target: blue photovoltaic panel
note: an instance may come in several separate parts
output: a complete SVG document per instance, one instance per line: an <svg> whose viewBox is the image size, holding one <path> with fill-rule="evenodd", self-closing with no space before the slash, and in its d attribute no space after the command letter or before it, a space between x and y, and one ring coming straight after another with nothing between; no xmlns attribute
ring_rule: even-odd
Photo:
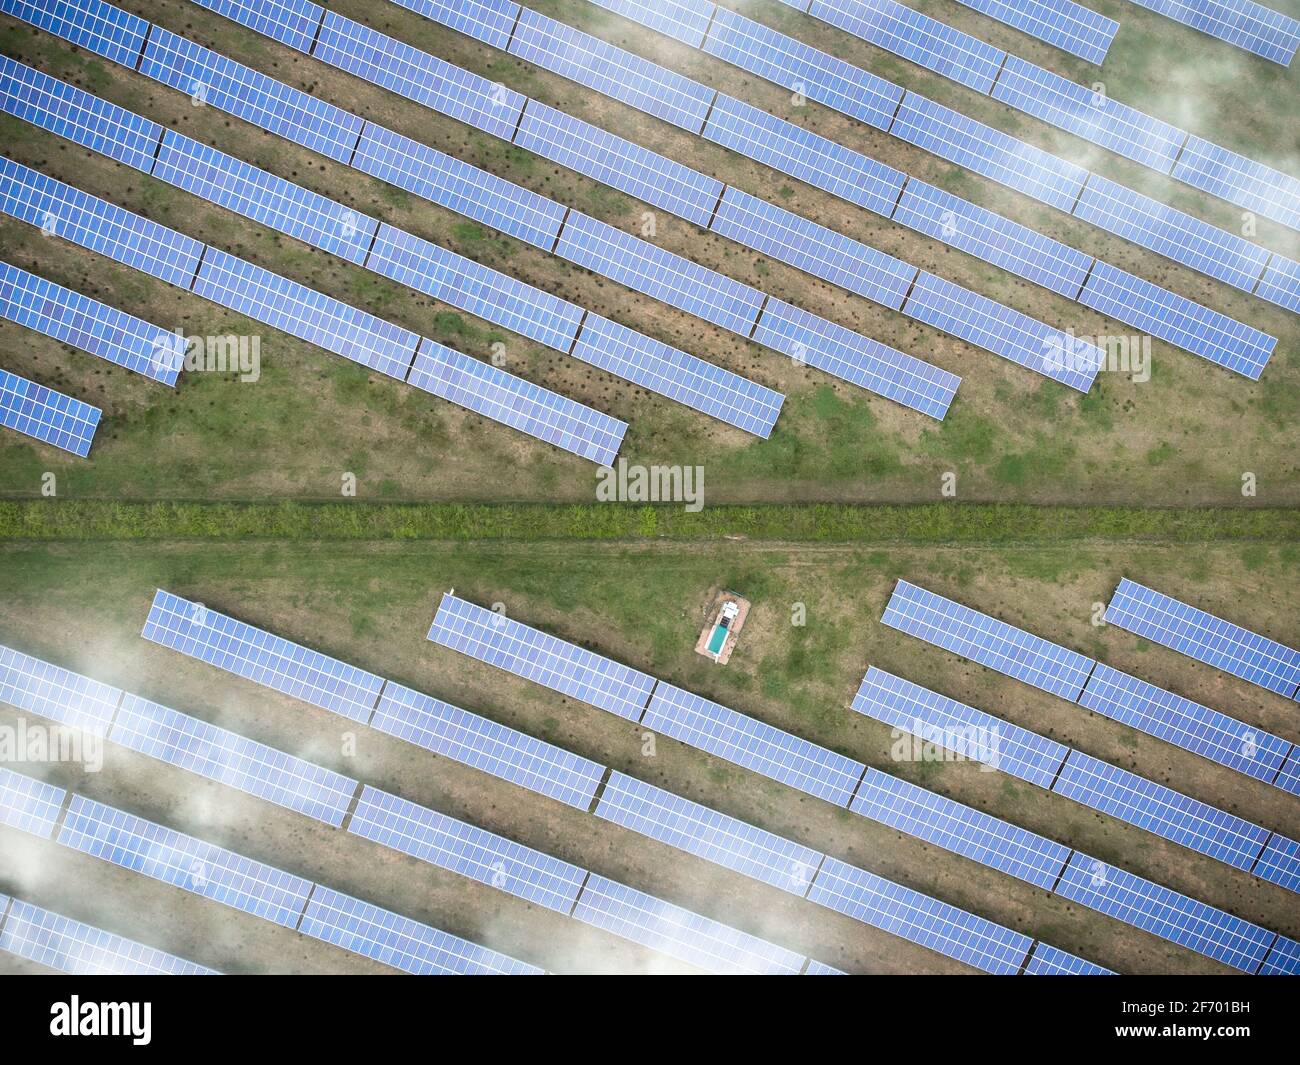
<svg viewBox="0 0 1300 1065"><path fill-rule="evenodd" d="M695 47L700 47L717 7L711 0L654 0L653 4L639 0L592 0L596 5L619 14L649 28Z"/></svg>
<svg viewBox="0 0 1300 1065"><path fill-rule="evenodd" d="M533 100L529 100L520 127L514 138L514 145L571 169L706 228L724 187L723 183L597 127Z"/></svg>
<svg viewBox="0 0 1300 1065"><path fill-rule="evenodd" d="M59 36L82 48L124 65L134 66L151 26L146 20L98 0L43 0L36 2L21 0L4 0L0 10Z"/></svg>
<svg viewBox="0 0 1300 1065"><path fill-rule="evenodd" d="M1033 941L1029 937L835 859L827 858L808 896L811 901L985 971L1002 975L1017 975Z"/></svg>
<svg viewBox="0 0 1300 1065"><path fill-rule="evenodd" d="M906 314L1020 365L1084 393L1089 392L1104 354L1092 344L938 276L921 271L902 310Z"/></svg>
<svg viewBox="0 0 1300 1065"><path fill-rule="evenodd" d="M586 884L573 915L577 919L714 974L725 975L755 974L766 975L797 975L806 959L791 951L600 876L593 875Z"/></svg>
<svg viewBox="0 0 1300 1065"><path fill-rule="evenodd" d="M194 0L198 5L235 21L273 39L303 52L309 52L325 10L309 0Z"/></svg>
<svg viewBox="0 0 1300 1065"><path fill-rule="evenodd" d="M521 6L511 0L394 0L398 5L474 38L500 50L506 50Z"/></svg>
<svg viewBox="0 0 1300 1065"><path fill-rule="evenodd" d="M881 619L883 623L1071 701L1076 701L1095 663L1092 659L900 579Z"/></svg>
<svg viewBox="0 0 1300 1065"><path fill-rule="evenodd" d="M853 710L956 753L964 758L984 764L1044 788L1050 788L1070 749L1064 745L929 690L872 666L866 674L852 703Z"/></svg>
<svg viewBox="0 0 1300 1065"><path fill-rule="evenodd" d="M838 969L815 960L810 960L805 970L804 975L848 975L845 971Z"/></svg>
<svg viewBox="0 0 1300 1065"><path fill-rule="evenodd" d="M471 357L425 338L414 361L406 383L603 466L610 466L617 456L628 424Z"/></svg>
<svg viewBox="0 0 1300 1065"><path fill-rule="evenodd" d="M212 844L74 794L58 839L60 844L292 929L296 924L312 887L310 882Z"/></svg>
<svg viewBox="0 0 1300 1065"><path fill-rule="evenodd" d="M1075 851L1056 890L1056 894L1248 973L1253 973L1262 961L1275 937L1275 933L1201 902Z"/></svg>
<svg viewBox="0 0 1300 1065"><path fill-rule="evenodd" d="M520 58L694 133L700 132L716 91L525 7L508 50Z"/></svg>
<svg viewBox="0 0 1300 1065"><path fill-rule="evenodd" d="M1275 253L1268 263L1255 294L1261 298L1275 303L1284 308L1300 314L1300 263Z"/></svg>
<svg viewBox="0 0 1300 1065"><path fill-rule="evenodd" d="M806 847L619 772L613 772L593 813L631 830L796 895L803 897L824 855Z"/></svg>
<svg viewBox="0 0 1300 1065"><path fill-rule="evenodd" d="M1024 975L1116 975L1113 971L1109 970L1040 941L1035 948L1033 955L1024 969Z"/></svg>
<svg viewBox="0 0 1300 1065"><path fill-rule="evenodd" d="M160 589L156 594L142 633L142 637L250 680L365 724L377 702L383 679L283 639Z"/></svg>
<svg viewBox="0 0 1300 1065"><path fill-rule="evenodd" d="M1007 53L892 0L874 0L870 3L830 3L814 0L809 9L810 14L864 40L986 95L995 81Z"/></svg>
<svg viewBox="0 0 1300 1065"><path fill-rule="evenodd" d="M910 91L905 97L890 131L894 135L960 166L1064 211L1070 212L1088 176L1087 170L1049 154Z"/></svg>
<svg viewBox="0 0 1300 1065"><path fill-rule="evenodd" d="M363 126L361 118L158 27L153 28L139 72L209 105L240 118L337 161L348 163Z"/></svg>
<svg viewBox="0 0 1300 1065"><path fill-rule="evenodd" d="M993 98L1098 145L1166 174L1170 172L1187 134L1182 130L1036 65L1010 54L992 92Z"/></svg>
<svg viewBox="0 0 1300 1065"><path fill-rule="evenodd" d="M1300 180L1195 136L1190 136L1173 170L1173 176L1199 189L1296 229L1300 229Z"/></svg>
<svg viewBox="0 0 1300 1065"><path fill-rule="evenodd" d="M6 647L0 645L0 700L26 711L34 713L63 725L105 733L123 694L121 690Z"/></svg>
<svg viewBox="0 0 1300 1065"><path fill-rule="evenodd" d="M0 369L0 425L84 458L89 452L101 414L99 409L21 377Z"/></svg>
<svg viewBox="0 0 1300 1065"><path fill-rule="evenodd" d="M784 395L595 314L589 314L584 320L578 342L572 353L573 357L765 439L770 435L784 400Z"/></svg>
<svg viewBox="0 0 1300 1065"><path fill-rule="evenodd" d="M1300 942L1280 935L1257 975L1300 975Z"/></svg>
<svg viewBox="0 0 1300 1065"><path fill-rule="evenodd" d="M1292 747L1292 743L1099 662L1078 702L1088 709L1265 782L1272 782Z"/></svg>
<svg viewBox="0 0 1300 1065"><path fill-rule="evenodd" d="M443 596L427 639L633 721L638 721L655 685L655 678L553 637L495 612L448 594Z"/></svg>
<svg viewBox="0 0 1300 1065"><path fill-rule="evenodd" d="M986 209L914 178L908 181L892 220L1074 300L1082 287L1094 258Z"/></svg>
<svg viewBox="0 0 1300 1065"><path fill-rule="evenodd" d="M369 122L359 143L351 165L356 169L523 241L549 251L559 233L566 209L562 205L439 151Z"/></svg>
<svg viewBox="0 0 1300 1065"><path fill-rule="evenodd" d="M1127 579L1122 579L1105 613L1105 621L1285 696L1294 696L1300 683L1300 652L1289 647Z"/></svg>
<svg viewBox="0 0 1300 1065"><path fill-rule="evenodd" d="M1270 834L1265 829L1168 788L1072 749L1053 790L1089 807L1240 869L1249 870Z"/></svg>
<svg viewBox="0 0 1300 1065"><path fill-rule="evenodd" d="M331 11L327 12L313 57L492 135L509 140L521 114L526 97L500 84L479 76Z"/></svg>
<svg viewBox="0 0 1300 1065"><path fill-rule="evenodd" d="M886 217L890 215L906 177L895 169L742 101L726 95L719 95L702 134L705 138L799 180Z"/></svg>
<svg viewBox="0 0 1300 1065"><path fill-rule="evenodd" d="M366 786L348 826L348 832L409 855L427 863L490 886L567 916L577 899L587 871L484 830L374 788Z"/></svg>
<svg viewBox="0 0 1300 1065"><path fill-rule="evenodd" d="M917 273L917 268L778 206L773 205L734 188L727 187L711 229L765 255L895 310L901 306L909 286Z"/></svg>
<svg viewBox="0 0 1300 1065"><path fill-rule="evenodd" d="M115 743L337 827L341 826L359 782L317 765L128 692L108 737Z"/></svg>
<svg viewBox="0 0 1300 1065"><path fill-rule="evenodd" d="M305 912L300 930L304 934L413 974L424 975L541 975L541 969L336 891L317 885Z"/></svg>
<svg viewBox="0 0 1300 1065"><path fill-rule="evenodd" d="M48 839L53 836L67 791L0 765L0 824Z"/></svg>
<svg viewBox="0 0 1300 1065"><path fill-rule="evenodd" d="M703 50L712 55L792 91L798 90L808 97L878 129L888 130L904 90L899 86L725 8L715 7L716 14Z"/></svg>
<svg viewBox="0 0 1300 1065"><path fill-rule="evenodd" d="M630 288L741 335L749 336L765 296L760 291L574 210L569 216L554 253Z"/></svg>
<svg viewBox="0 0 1300 1065"><path fill-rule="evenodd" d="M7 57L0 57L0 109L25 121L147 173L152 166L156 146L163 131L161 126Z"/></svg>
<svg viewBox="0 0 1300 1065"><path fill-rule="evenodd" d="M416 334L291 280L211 247L206 255L193 287L194 294L393 378L404 381L420 339Z"/></svg>
<svg viewBox="0 0 1300 1065"><path fill-rule="evenodd" d="M359 265L363 262L378 225L377 220L210 147L169 130L164 135L153 176L274 229Z"/></svg>
<svg viewBox="0 0 1300 1065"><path fill-rule="evenodd" d="M849 809L856 813L1050 891L1070 855L1070 848L908 782L873 769L869 769Z"/></svg>
<svg viewBox="0 0 1300 1065"><path fill-rule="evenodd" d="M176 334L0 261L0 316L170 386L175 384L184 354Z"/></svg>
<svg viewBox="0 0 1300 1065"><path fill-rule="evenodd" d="M1300 746L1295 746L1273 782L1275 786L1296 795L1300 795Z"/></svg>
<svg viewBox="0 0 1300 1065"><path fill-rule="evenodd" d="M662 681L658 685L642 723L643 728L666 735L838 806L846 806L865 769L863 764Z"/></svg>
<svg viewBox="0 0 1300 1065"><path fill-rule="evenodd" d="M1300 893L1300 843L1287 837L1274 834L1264 848L1253 871L1254 875L1270 882L1275 883L1291 891Z"/></svg>
<svg viewBox="0 0 1300 1065"><path fill-rule="evenodd" d="M1127 272L1098 260L1078 300L1084 305L1141 329L1225 368L1256 381L1262 373L1276 344L1275 338Z"/></svg>
<svg viewBox="0 0 1300 1065"><path fill-rule="evenodd" d="M1300 43L1300 24L1295 19L1250 0L1131 0L1136 4L1221 40L1285 66L1289 66Z"/></svg>
<svg viewBox="0 0 1300 1065"><path fill-rule="evenodd" d="M388 682L370 726L388 734L584 811L589 808L606 767L543 741L395 683Z"/></svg>
<svg viewBox="0 0 1300 1065"><path fill-rule="evenodd" d="M1125 239L1243 290L1251 291L1263 272L1270 253L1259 246L1093 173L1089 178L1075 211L1075 215Z"/></svg>
<svg viewBox="0 0 1300 1065"><path fill-rule="evenodd" d="M957 0L962 4L978 12L1095 64L1101 64L1119 27L1119 23L1070 0Z"/></svg>
<svg viewBox="0 0 1300 1065"><path fill-rule="evenodd" d="M383 222L366 263L368 269L557 350L567 352L575 339L583 312L578 306Z"/></svg>
<svg viewBox="0 0 1300 1065"><path fill-rule="evenodd" d="M954 397L961 379L947 371L777 299L771 299L765 304L753 341L787 354L798 363L805 364L938 419L943 419Z"/></svg>
<svg viewBox="0 0 1300 1065"><path fill-rule="evenodd" d="M189 287L205 246L198 241L8 159L0 158L0 211L74 243L184 289Z"/></svg>

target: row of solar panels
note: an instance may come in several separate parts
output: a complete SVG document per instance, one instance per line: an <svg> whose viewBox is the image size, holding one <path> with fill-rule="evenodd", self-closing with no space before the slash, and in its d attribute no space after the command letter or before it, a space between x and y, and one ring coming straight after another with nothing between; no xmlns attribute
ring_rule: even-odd
<svg viewBox="0 0 1300 1065"><path fill-rule="evenodd" d="M994 762L999 769L1283 887L1300 893L1300 843L1174 790L902 680L903 692L884 705L863 699L855 700L855 707L903 728L899 720L908 719L936 728L973 729L998 738L995 748L975 753L975 761ZM1089 678L1096 662L904 581L899 581L881 622L1004 673L1139 728L1157 727L1161 737L1214 757L1230 738L1207 728L1208 743L1191 742L1199 723L1180 714L1204 709L1168 703L1169 717L1151 713L1147 700L1162 693L1138 681L1130 687L1118 671L1103 671L1095 688ZM1299 794L1294 748L1273 737L1265 737L1258 776L1269 774L1269 765L1280 765L1271 778L1284 789ZM1257 759L1256 741L1238 732L1235 769L1247 767ZM1205 719L1218 728L1230 728L1227 720Z"/></svg>
<svg viewBox="0 0 1300 1065"><path fill-rule="evenodd" d="M1290 65L1300 44L1300 22L1253 0L1130 0L1135 4L1284 66Z"/></svg>
<svg viewBox="0 0 1300 1065"><path fill-rule="evenodd" d="M1119 23L1070 0L956 0L965 6L1092 63L1101 64L1119 27Z"/></svg>
<svg viewBox="0 0 1300 1065"><path fill-rule="evenodd" d="M96 407L0 368L0 425L12 430L70 452L80 457L88 455L102 412Z"/></svg>
<svg viewBox="0 0 1300 1065"><path fill-rule="evenodd" d="M593 811L599 816L753 878L827 906L981 968L1015 973L1033 944L1031 939L787 840L623 774L612 773ZM441 738L449 722L480 718L408 690L160 590L143 633L145 637L239 675L348 716L538 792L588 810L606 768L515 732L506 755L497 743L481 758ZM533 648L536 675L555 688L584 692L586 698L635 720L650 697L653 679L528 629L541 643ZM1096 966L1039 943L1026 972L1050 971L1052 965L1096 972ZM446 596L443 608L482 609Z"/></svg>

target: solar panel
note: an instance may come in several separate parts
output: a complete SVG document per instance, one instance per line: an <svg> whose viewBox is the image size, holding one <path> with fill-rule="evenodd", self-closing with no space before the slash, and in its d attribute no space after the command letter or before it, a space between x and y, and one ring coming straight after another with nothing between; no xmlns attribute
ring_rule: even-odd
<svg viewBox="0 0 1300 1065"><path fill-rule="evenodd" d="M1078 702L1088 709L1257 779L1272 783L1292 747L1291 743L1212 709L1099 663Z"/></svg>
<svg viewBox="0 0 1300 1065"><path fill-rule="evenodd" d="M711 229L765 255L895 310L902 304L918 268L788 211L728 186L724 193Z"/></svg>
<svg viewBox="0 0 1300 1065"><path fill-rule="evenodd" d="M871 666L866 674L852 703L854 710L973 761L979 762L1044 788L1050 788L1070 749L1063 745Z"/></svg>
<svg viewBox="0 0 1300 1065"><path fill-rule="evenodd" d="M204 246L198 241L8 159L0 158L0 211L64 239L182 288L188 288L197 268Z"/></svg>
<svg viewBox="0 0 1300 1065"><path fill-rule="evenodd" d="M541 969L336 891L317 885L305 912L300 930L304 934L415 975L541 975Z"/></svg>
<svg viewBox="0 0 1300 1065"><path fill-rule="evenodd" d="M883 623L1071 701L1076 701L1094 665L1094 660L900 579L881 619Z"/></svg>
<svg viewBox="0 0 1300 1065"><path fill-rule="evenodd" d="M1034 940L1029 937L828 856L814 883L808 899L818 904L982 970L1001 975L1017 975Z"/></svg>
<svg viewBox="0 0 1300 1065"><path fill-rule="evenodd" d="M1079 299L1084 305L1131 324L1225 368L1256 381L1261 376L1276 343L1276 338L1119 269L1098 261Z"/></svg>
<svg viewBox="0 0 1300 1065"><path fill-rule="evenodd" d="M1262 879L1279 885L1293 892L1300 893L1300 842L1275 834L1263 849L1253 871L1254 875Z"/></svg>
<svg viewBox="0 0 1300 1065"><path fill-rule="evenodd" d="M19 709L34 713L63 725L105 733L123 694L121 690L9 648L0 645L0 699Z"/></svg>
<svg viewBox="0 0 1300 1065"><path fill-rule="evenodd" d="M851 811L1050 891L1071 853L1070 848L908 782L870 768L850 806Z"/></svg>
<svg viewBox="0 0 1300 1065"><path fill-rule="evenodd" d="M141 635L146 639L363 724L367 722L378 699L383 679L214 611L203 604L184 599L159 589L156 594Z"/></svg>
<svg viewBox="0 0 1300 1065"><path fill-rule="evenodd" d="M1300 262L1274 253L1271 258L1262 276L1254 295L1300 314Z"/></svg>
<svg viewBox="0 0 1300 1065"><path fill-rule="evenodd" d="M641 724L645 729L667 735L704 751L839 806L846 806L866 768L863 764L672 685L660 681Z"/></svg>
<svg viewBox="0 0 1300 1065"><path fill-rule="evenodd" d="M550 160L706 228L725 186L719 181L563 112L530 99L513 142L515 146Z"/></svg>
<svg viewBox="0 0 1300 1065"><path fill-rule="evenodd" d="M398 5L474 38L500 50L505 50L510 40L521 6L511 0L394 0Z"/></svg>
<svg viewBox="0 0 1300 1065"><path fill-rule="evenodd" d="M572 916L577 919L714 974L798 975L805 959L791 951L603 877L591 875Z"/></svg>
<svg viewBox="0 0 1300 1065"><path fill-rule="evenodd" d="M606 767L543 741L395 683L387 683L371 725L378 730L584 811L590 807Z"/></svg>
<svg viewBox="0 0 1300 1065"><path fill-rule="evenodd" d="M603 466L610 466L616 458L628 424L467 355L424 338L406 383Z"/></svg>
<svg viewBox="0 0 1300 1065"><path fill-rule="evenodd" d="M892 220L1072 299L1076 298L1094 261L1092 257L988 210L914 178L909 178Z"/></svg>
<svg viewBox="0 0 1300 1065"><path fill-rule="evenodd" d="M135 695L127 693L108 737L115 743L337 827L341 825L358 786L357 781L248 738Z"/></svg>
<svg viewBox="0 0 1300 1065"><path fill-rule="evenodd" d="M825 855L669 792L616 771L611 774L594 814L656 840L802 898Z"/></svg>
<svg viewBox="0 0 1300 1065"><path fill-rule="evenodd" d="M957 0L965 6L1092 63L1101 65L1120 24L1086 7L1068 0Z"/></svg>
<svg viewBox="0 0 1300 1065"><path fill-rule="evenodd" d="M66 790L0 766L0 824L47 839L52 838L67 794Z"/></svg>
<svg viewBox="0 0 1300 1065"><path fill-rule="evenodd" d="M715 13L708 36L701 47L708 53L751 73L844 113L877 129L888 130L904 92L901 87L732 11L710 4ZM637 21L649 24L646 15L651 4L638 4Z"/></svg>
<svg viewBox="0 0 1300 1065"><path fill-rule="evenodd" d="M1128 579L1122 579L1105 613L1106 622L1285 696L1294 696L1300 683L1300 652Z"/></svg>
<svg viewBox="0 0 1300 1065"><path fill-rule="evenodd" d="M228 850L75 794L57 841L63 845L288 928L295 928L312 887L310 882Z"/></svg>
<svg viewBox="0 0 1300 1065"><path fill-rule="evenodd" d="M1045 943L1039 942L1035 947L1033 954L1024 969L1024 975L1073 975L1077 976L1098 975L1115 975L1114 972L1061 950Z"/></svg>
<svg viewBox="0 0 1300 1065"><path fill-rule="evenodd" d="M672 124L699 133L716 91L537 12L524 8L509 47L510 54L618 100Z"/></svg>
<svg viewBox="0 0 1300 1065"><path fill-rule="evenodd" d="M19 900L15 900L0 935L0 949L62 972L78 975L216 975L215 971L153 948Z"/></svg>
<svg viewBox="0 0 1300 1065"><path fill-rule="evenodd" d="M586 870L383 791L366 786L348 826L349 832L567 916L573 907L587 874Z"/></svg>
<svg viewBox="0 0 1300 1065"><path fill-rule="evenodd" d="M4 12L57 35L86 50L127 66L134 66L151 25L140 17L96 0L41 0L37 2L22 0L5 0Z"/></svg>
<svg viewBox="0 0 1300 1065"><path fill-rule="evenodd" d="M1204 191L1293 228L1300 228L1300 180L1193 135L1189 137L1172 172L1174 177Z"/></svg>
<svg viewBox="0 0 1300 1065"><path fill-rule="evenodd" d="M639 720L655 683L655 678L546 634L510 618L446 593L441 601L427 639L635 722Z"/></svg>
<svg viewBox="0 0 1300 1065"><path fill-rule="evenodd" d="M1051 155L913 92L907 92L899 109L890 133L941 158L1064 211L1070 212L1088 176L1086 169Z"/></svg>
<svg viewBox="0 0 1300 1065"><path fill-rule="evenodd" d="M571 211L554 253L640 293L747 337L756 320L764 298L763 293L580 212Z"/></svg>
<svg viewBox="0 0 1300 1065"><path fill-rule="evenodd" d="M749 380L596 314L587 314L572 356L649 390L766 439L771 434L785 396Z"/></svg>
<svg viewBox="0 0 1300 1065"><path fill-rule="evenodd" d="M170 386L175 384L184 354L176 334L6 263L0 262L0 316L94 355Z"/></svg>
<svg viewBox="0 0 1300 1065"><path fill-rule="evenodd" d="M239 22L262 34L305 53L309 53L317 30L324 14L324 9L309 0L256 0L255 4L239 0L194 0L198 5Z"/></svg>
<svg viewBox="0 0 1300 1065"><path fill-rule="evenodd" d="M268 270L214 248L209 248L196 278L192 292L215 303L397 380L405 379L420 339L416 334Z"/></svg>
<svg viewBox="0 0 1300 1065"><path fill-rule="evenodd" d="M753 337L754 341L784 353L800 364L805 364L941 420L954 397L961 378L940 368L787 303L773 298L766 303Z"/></svg>
<svg viewBox="0 0 1300 1065"><path fill-rule="evenodd" d="M1136 4L1202 32L1284 66L1289 66L1300 43L1300 24L1295 19L1250 0L1131 0Z"/></svg>
<svg viewBox="0 0 1300 1065"><path fill-rule="evenodd" d="M1269 835L1265 829L1168 788L1072 749L1052 790L1084 805L1240 869L1249 870Z"/></svg>
<svg viewBox="0 0 1300 1065"><path fill-rule="evenodd" d="M803 975L849 975L843 971L815 960L810 959Z"/></svg>
<svg viewBox="0 0 1300 1065"><path fill-rule="evenodd" d="M1264 958L1276 934L1264 928L1075 851L1071 857L1056 891L1058 895L1246 972L1253 973Z"/></svg>
<svg viewBox="0 0 1300 1065"><path fill-rule="evenodd" d="M1272 784L1277 787L1296 795L1300 795L1300 746L1293 746L1289 756L1284 763Z"/></svg>
<svg viewBox="0 0 1300 1065"><path fill-rule="evenodd" d="M889 217L906 176L895 169L733 97L720 93L701 134L704 138L873 212Z"/></svg>
<svg viewBox="0 0 1300 1065"><path fill-rule="evenodd" d="M592 0L595 4L694 47L701 47L717 6L709 0L656 0L653 4L632 0Z"/></svg>
<svg viewBox="0 0 1300 1065"><path fill-rule="evenodd" d="M348 163L364 124L359 117L196 44L156 25L150 35L139 73L189 95L192 99L254 124L338 162Z"/></svg>
<svg viewBox="0 0 1300 1065"><path fill-rule="evenodd" d="M1294 975L1300 973L1300 942L1284 936L1279 936L1273 948L1256 975Z"/></svg>
<svg viewBox="0 0 1300 1065"><path fill-rule="evenodd" d="M155 150L163 129L157 124L7 57L0 56L0 109L24 121L147 173L152 168Z"/></svg>

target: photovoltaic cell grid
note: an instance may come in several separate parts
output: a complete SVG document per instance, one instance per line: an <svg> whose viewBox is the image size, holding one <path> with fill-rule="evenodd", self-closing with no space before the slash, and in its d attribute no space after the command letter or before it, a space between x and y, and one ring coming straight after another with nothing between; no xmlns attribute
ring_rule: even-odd
<svg viewBox="0 0 1300 1065"><path fill-rule="evenodd" d="M60 724L105 734L123 694L121 690L0 645L0 700L22 710L34 713Z"/></svg>
<svg viewBox="0 0 1300 1065"><path fill-rule="evenodd" d="M101 414L99 409L0 368L0 425L84 458L88 455Z"/></svg>
<svg viewBox="0 0 1300 1065"><path fill-rule="evenodd" d="M151 24L137 16L106 4L55 0L43 2L26 2L22 0L4 0L2 8L5 12L55 34L88 51L125 65L133 66L140 54Z"/></svg>
<svg viewBox="0 0 1300 1065"><path fill-rule="evenodd" d="M0 949L65 973L80 975L215 975L215 971L129 939L16 899L0 933Z"/></svg>
<svg viewBox="0 0 1300 1065"><path fill-rule="evenodd" d="M1300 24L1295 19L1250 0L1131 0L1140 6L1284 66L1289 66L1300 43Z"/></svg>
<svg viewBox="0 0 1300 1065"><path fill-rule="evenodd" d="M1283 765L1277 777L1273 782L1275 786L1296 795L1300 795L1300 744L1292 749L1291 753Z"/></svg>
<svg viewBox="0 0 1300 1065"><path fill-rule="evenodd" d="M1300 313L1300 262L1275 254L1265 270L1255 294L1293 312Z"/></svg>
<svg viewBox="0 0 1300 1065"><path fill-rule="evenodd" d="M47 839L52 838L67 794L65 790L0 766L0 824Z"/></svg>
<svg viewBox="0 0 1300 1065"><path fill-rule="evenodd" d="M309 52L315 35L324 14L324 9L309 0L257 0L256 11L252 20L246 24L260 33L303 52ZM193 0L199 6L241 22L249 5L241 0Z"/></svg>
<svg viewBox="0 0 1300 1065"><path fill-rule="evenodd" d="M128 693L108 736L115 743L337 827L341 825L359 785L357 781L238 734Z"/></svg>
<svg viewBox="0 0 1300 1065"><path fill-rule="evenodd" d="M882 617L883 623L1071 701L1077 701L1095 664L1094 660L900 579Z"/></svg>
<svg viewBox="0 0 1300 1065"><path fill-rule="evenodd" d="M1248 159L1196 136L1190 136L1173 171L1173 176L1197 188L1295 228L1300 228L1300 180Z"/></svg>
<svg viewBox="0 0 1300 1065"><path fill-rule="evenodd" d="M652 5L633 0L592 0L596 5L616 13L624 15L674 39L682 41L694 47L700 47L717 8L710 0L657 0Z"/></svg>
<svg viewBox="0 0 1300 1065"><path fill-rule="evenodd" d="M512 619L449 594L444 594L427 637L429 640L633 721L638 721L654 687L654 678L611 660L545 634Z"/></svg>
<svg viewBox="0 0 1300 1065"><path fill-rule="evenodd" d="M804 975L828 975L832 976L841 975L847 975L847 973L821 962L814 960L810 960L805 970Z"/></svg>
<svg viewBox="0 0 1300 1065"><path fill-rule="evenodd" d="M795 953L603 877L592 874L583 891L573 915L575 919L602 929L714 974L798 975L805 959Z"/></svg>
<svg viewBox="0 0 1300 1065"><path fill-rule="evenodd" d="M1024 975L1077 975L1081 976L1096 975L1116 975L1113 971L1109 970L1040 941L1034 948L1033 954L1024 970Z"/></svg>
<svg viewBox="0 0 1300 1065"><path fill-rule="evenodd" d="M1300 842L1278 835L1274 835L1263 850L1253 871L1256 876L1279 885L1291 891L1300 893Z"/></svg>
<svg viewBox="0 0 1300 1065"><path fill-rule="evenodd" d="M365 787L348 826L348 832L567 916L578 898L587 871L563 861L370 786Z"/></svg>
<svg viewBox="0 0 1300 1065"><path fill-rule="evenodd" d="M1280 936L1257 975L1293 975L1300 974L1300 942Z"/></svg>
<svg viewBox="0 0 1300 1065"><path fill-rule="evenodd" d="M160 589L157 591L142 633L144 638L363 724L367 723L384 681L379 677L283 639Z"/></svg>
<svg viewBox="0 0 1300 1065"><path fill-rule="evenodd" d="M1066 0L957 0L962 4L978 12L1095 64L1101 64L1120 24L1086 7Z"/></svg>
<svg viewBox="0 0 1300 1065"><path fill-rule="evenodd" d="M638 833L803 898L824 856L820 853L642 781L614 771L603 792L594 814Z"/></svg>
<svg viewBox="0 0 1300 1065"><path fill-rule="evenodd" d="M508 44L521 7L512 0L394 0L398 5L504 51Z"/></svg>
<svg viewBox="0 0 1300 1065"><path fill-rule="evenodd" d="M1105 613L1105 621L1284 696L1295 697L1300 686L1300 652L1128 579L1122 579Z"/></svg>

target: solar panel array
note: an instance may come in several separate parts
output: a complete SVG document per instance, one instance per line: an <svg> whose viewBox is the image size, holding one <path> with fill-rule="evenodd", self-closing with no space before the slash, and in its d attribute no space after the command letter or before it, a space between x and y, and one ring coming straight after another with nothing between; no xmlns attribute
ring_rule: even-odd
<svg viewBox="0 0 1300 1065"><path fill-rule="evenodd" d="M99 682L4 646L0 644L0 701L39 715L62 725L106 734L123 694L122 690Z"/></svg>
<svg viewBox="0 0 1300 1065"><path fill-rule="evenodd" d="M1039 942L1024 969L1024 975L1069 975L1078 976L1101 975L1115 975L1112 971L1044 943Z"/></svg>
<svg viewBox="0 0 1300 1065"><path fill-rule="evenodd" d="M1119 23L1071 0L979 0L957 0L965 6L1092 63L1101 65L1119 27Z"/></svg>
<svg viewBox="0 0 1300 1065"><path fill-rule="evenodd" d="M101 415L100 409L0 368L0 425L83 458L88 455Z"/></svg>
<svg viewBox="0 0 1300 1065"><path fill-rule="evenodd" d="M66 790L0 766L0 824L47 839L52 837L56 829L62 807L67 795Z"/></svg>
<svg viewBox="0 0 1300 1065"><path fill-rule="evenodd" d="M1122 579L1105 612L1105 621L1272 691L1291 698L1300 697L1300 651L1226 621L1197 608L1127 579Z"/></svg>
<svg viewBox="0 0 1300 1065"><path fill-rule="evenodd" d="M1300 44L1300 21L1251 0L1131 0L1135 4L1284 66L1290 65Z"/></svg>

